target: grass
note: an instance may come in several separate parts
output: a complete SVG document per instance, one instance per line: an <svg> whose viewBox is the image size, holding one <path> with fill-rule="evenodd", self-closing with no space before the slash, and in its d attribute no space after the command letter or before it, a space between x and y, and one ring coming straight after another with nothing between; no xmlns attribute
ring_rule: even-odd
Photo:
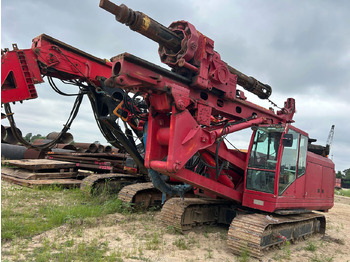
<svg viewBox="0 0 350 262"><path fill-rule="evenodd" d="M248 262L250 258L250 253L249 255L248 247L247 247L243 249L242 248L238 261L241 262Z"/></svg>
<svg viewBox="0 0 350 262"><path fill-rule="evenodd" d="M272 258L273 260L280 261L287 261L291 260L292 251L291 250L291 242L289 241L285 241L283 244L282 242L280 246L277 247L282 251L280 252L275 252Z"/></svg>
<svg viewBox="0 0 350 262"><path fill-rule="evenodd" d="M100 217L117 212L128 212L126 207L114 196L89 197L82 194L79 189L67 190L56 187L52 187L44 189L34 189L9 185L4 188L2 184L1 196L2 200L1 225L1 237L2 243L19 238L29 238L51 229L58 227L64 224L74 226L83 224L87 227L91 222L91 218Z"/></svg>
<svg viewBox="0 0 350 262"><path fill-rule="evenodd" d="M155 232L155 233L151 235L152 236L148 238L146 242L146 249L149 250L158 250L161 243L161 237L159 233L157 232Z"/></svg>
<svg viewBox="0 0 350 262"><path fill-rule="evenodd" d="M1 239L2 245L9 243L9 248L2 250L2 255L11 258L11 260L5 258L3 261L77 261L92 261L96 262L103 261L123 261L118 251L110 249L107 241L103 241L102 233L91 240L81 240L84 228L98 226L101 222L104 216L114 213L123 213L130 216L130 207L124 204L114 195L103 194L99 196L86 196L78 189L63 189L58 186L53 186L45 188L28 188L1 182L1 200L2 204L1 221ZM78 238L70 237L64 240L65 230L58 231L57 236L49 238L41 239L39 246L34 247L29 245L33 237L51 229L66 225L69 232L73 232ZM64 241L59 242L63 237Z"/></svg>
<svg viewBox="0 0 350 262"><path fill-rule="evenodd" d="M173 246L174 245L180 249L181 250L185 250L189 249L189 248L184 238L178 238L173 242Z"/></svg>
<svg viewBox="0 0 350 262"><path fill-rule="evenodd" d="M70 248L72 243L68 243L68 245L58 245L53 241L46 239L41 247L38 247L33 250L33 252L26 257L26 261L36 261L40 262L51 261L93 261L97 262L104 261L118 261L116 253L114 252L107 256L106 253L109 249L107 242L99 242L96 238L89 242L87 241L82 241L78 243L74 248Z"/></svg>
<svg viewBox="0 0 350 262"><path fill-rule="evenodd" d="M308 242L305 248L303 248L307 251L311 251L312 252L316 251L317 247L313 242Z"/></svg>
<svg viewBox="0 0 350 262"><path fill-rule="evenodd" d="M183 236L173 225L161 229L155 226L159 222L154 218L155 212L135 213L130 207L123 204L114 195L86 196L78 189L65 189L55 186L44 189L22 187L3 182L1 186L2 216L2 244L6 244L6 248L2 250L3 261L100 261L121 261L131 259L141 261L154 261L149 258L149 253L160 254L171 252L190 252L194 249L202 247L201 259L214 261L217 254L215 247L210 244L213 237L221 241L227 239L227 229L215 227L204 226L200 234L202 241L194 232ZM137 236L126 250L122 245L126 237L114 235L112 239L107 231L99 231L88 238L85 229L102 226L111 226L117 223L123 227L124 232L133 237ZM317 256L322 246L313 241L308 241L301 248L312 253L308 253L311 261L333 261L333 257ZM282 249L274 259L278 261L286 261L291 260L291 250L290 243L286 242ZM236 259L241 262L250 261L251 257L246 247ZM57 230L51 231L50 238L45 234L40 234L55 228L65 225ZM116 215L105 217L113 213L122 213L127 216ZM170 242L168 236L173 235ZM97 232L93 228L90 232ZM200 261L199 257L193 261ZM328 241L336 241L329 238Z"/></svg>
<svg viewBox="0 0 350 262"><path fill-rule="evenodd" d="M320 257L316 254L308 261L313 262L331 262L333 261L333 257L321 256Z"/></svg>
<svg viewBox="0 0 350 262"><path fill-rule="evenodd" d="M338 195L349 197L350 197L350 190L342 189L338 190L335 190L335 194Z"/></svg>

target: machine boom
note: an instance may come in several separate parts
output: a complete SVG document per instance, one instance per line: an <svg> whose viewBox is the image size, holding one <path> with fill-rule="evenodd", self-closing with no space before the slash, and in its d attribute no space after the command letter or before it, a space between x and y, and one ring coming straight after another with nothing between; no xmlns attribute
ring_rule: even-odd
<svg viewBox="0 0 350 262"><path fill-rule="evenodd" d="M186 40L186 35L175 31L175 30L164 26L141 12L134 11L123 4L119 6L108 0L100 0L100 7L115 15L116 20L128 26L133 30L160 44L160 49L164 48L175 55L182 52L180 52L184 45L190 45L189 49L198 45L193 41L188 44ZM266 99L272 94L272 89L268 84L264 84L252 77L246 75L226 63L229 73L237 75L237 84L241 86L248 91L253 93L262 99Z"/></svg>

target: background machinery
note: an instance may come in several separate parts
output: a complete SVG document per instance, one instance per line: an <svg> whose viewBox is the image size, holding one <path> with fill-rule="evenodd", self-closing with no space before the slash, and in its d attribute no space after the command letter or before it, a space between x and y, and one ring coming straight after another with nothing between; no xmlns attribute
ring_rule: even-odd
<svg viewBox="0 0 350 262"><path fill-rule="evenodd" d="M248 101L239 86L263 99L268 99L272 91L270 86L244 74L227 64L214 49L214 41L196 30L193 25L185 21L177 21L166 27L140 12L136 12L123 5L118 6L107 0L100 0L100 7L115 15L115 19L159 44L158 52L162 62L169 66L170 71L128 53L121 54L112 58L110 62L99 59L45 35L35 38L31 49L7 51L2 53L2 102L10 122L15 127L9 103L37 97L34 84L42 82L42 76L46 75L55 89L52 77L80 87L75 109L84 93L88 95L100 130L111 144L129 153L137 164L140 173L149 176L154 186L167 195L177 195L182 198L173 198L165 202L161 212L162 222L184 231L199 224L214 223L230 224L228 244L235 254L245 249L253 256L260 257L263 250L287 240L295 240L314 233L325 233L325 216L312 210L327 211L333 206L335 173L333 163L321 152L325 147L313 145L307 133L292 125L295 111L295 100L289 97L281 110L266 109ZM225 141L227 135L248 128L252 128L252 136L248 150L229 149ZM134 135L144 142L144 152L137 147L133 139ZM129 126L125 131L120 128L116 121L119 117ZM183 198L187 192L194 192L196 196ZM133 195L138 190L131 189Z"/></svg>

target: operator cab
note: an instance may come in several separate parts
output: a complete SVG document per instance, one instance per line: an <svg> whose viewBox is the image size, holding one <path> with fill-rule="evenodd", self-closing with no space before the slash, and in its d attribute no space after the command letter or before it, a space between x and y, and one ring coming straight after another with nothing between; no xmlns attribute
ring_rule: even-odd
<svg viewBox="0 0 350 262"><path fill-rule="evenodd" d="M332 168L332 162L327 158L315 155L308 151L308 134L288 124L286 125L260 126L254 130L249 148L245 180L245 187L243 199L243 205L259 209L270 212L287 209L316 209L325 210L324 204L319 201L326 197L320 192L326 190L329 196L331 190L333 193L333 186L326 185L331 183L333 173ZM308 163L310 176L306 176L307 168L307 158L311 159L313 158L317 159L317 166L321 167L317 169L315 163ZM313 194L313 198L310 197L309 191L319 191L320 195ZM320 182L318 186L311 185L316 179ZM327 210L330 204L327 204Z"/></svg>

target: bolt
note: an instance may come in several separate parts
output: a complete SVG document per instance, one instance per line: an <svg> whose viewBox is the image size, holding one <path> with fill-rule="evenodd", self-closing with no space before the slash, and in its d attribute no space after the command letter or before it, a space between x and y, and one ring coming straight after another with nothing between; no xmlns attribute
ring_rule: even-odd
<svg viewBox="0 0 350 262"><path fill-rule="evenodd" d="M184 110L185 109L185 105L183 100L179 100L177 103L177 107L181 110Z"/></svg>
<svg viewBox="0 0 350 262"><path fill-rule="evenodd" d="M194 51L197 47L197 46L196 42L192 41L190 44L190 49Z"/></svg>
<svg viewBox="0 0 350 262"><path fill-rule="evenodd" d="M174 171L178 172L176 171L178 171L181 164L181 162L180 161L176 161L174 165L173 164Z"/></svg>
<svg viewBox="0 0 350 262"><path fill-rule="evenodd" d="M179 67L183 67L185 64L185 59L182 58L178 60L178 65Z"/></svg>

